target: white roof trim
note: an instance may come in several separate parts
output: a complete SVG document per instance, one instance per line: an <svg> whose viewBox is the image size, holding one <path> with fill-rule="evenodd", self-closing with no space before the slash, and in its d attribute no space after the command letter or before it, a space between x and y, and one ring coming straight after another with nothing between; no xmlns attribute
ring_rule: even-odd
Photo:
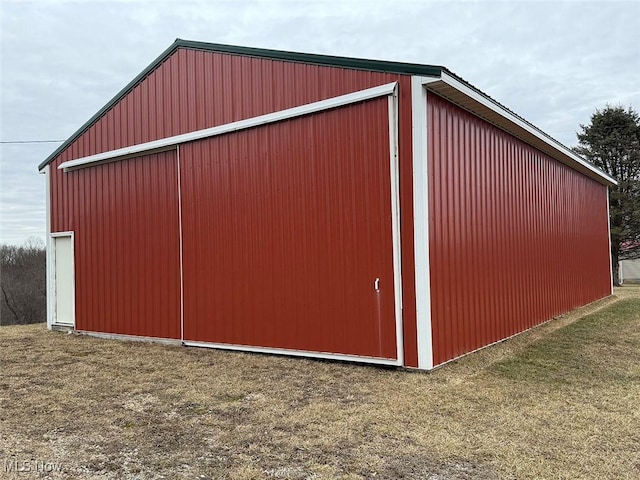
<svg viewBox="0 0 640 480"><path fill-rule="evenodd" d="M561 154L570 158L570 159L594 174L609 184L617 185L617 181L613 178L592 165L568 148L550 137L504 108L496 102L489 99L452 76L443 71L439 80L443 82L466 96L488 108L510 122L548 145ZM438 79L424 77L423 84L431 83L438 80Z"/></svg>
<svg viewBox="0 0 640 480"><path fill-rule="evenodd" d="M397 82L387 84L316 102L222 125L131 146L80 158L61 163L57 168L66 170L86 166L123 157L130 157L136 154L144 154L151 151L166 150L179 144L267 124L305 115L387 95L393 95Z"/></svg>

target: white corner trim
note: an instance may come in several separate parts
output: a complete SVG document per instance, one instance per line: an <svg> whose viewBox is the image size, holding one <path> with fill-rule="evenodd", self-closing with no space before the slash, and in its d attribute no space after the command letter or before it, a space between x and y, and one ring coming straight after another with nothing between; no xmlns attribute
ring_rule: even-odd
<svg viewBox="0 0 640 480"><path fill-rule="evenodd" d="M180 147L178 144L176 151L177 184L178 216L179 248L179 265L180 287L180 329L181 333L180 340L184 341L184 280L183 257L183 229L182 206L181 181Z"/></svg>
<svg viewBox="0 0 640 480"><path fill-rule="evenodd" d="M417 338L418 368L428 370L433 369L433 356L429 253L429 220L428 195L427 129L427 92L424 85L429 79L422 77L413 76L411 80L412 110L412 145L414 220L414 240Z"/></svg>
<svg viewBox="0 0 640 480"><path fill-rule="evenodd" d="M404 343L402 309L402 287L401 254L400 214L399 183L398 146L398 99L397 92L395 89L393 94L388 96L389 130L390 158L390 185L392 224L392 246L394 277L394 300L396 327L396 337L397 357L398 365L404 365Z"/></svg>
<svg viewBox="0 0 640 480"><path fill-rule="evenodd" d="M109 160L161 149L167 149L178 144L215 136L263 125L338 107L379 97L393 94L398 82L393 82L387 84L307 104L218 126L161 139L80 158L64 162L57 167L66 170Z"/></svg>
<svg viewBox="0 0 640 480"><path fill-rule="evenodd" d="M184 341L182 345L193 347L201 347L228 350L256 353L261 353L283 355L312 358L373 364L398 366L397 359L390 359L343 354L297 350L292 349L265 347L257 347L233 344L192 341Z"/></svg>
<svg viewBox="0 0 640 480"><path fill-rule="evenodd" d="M54 283L53 258L51 231L51 191L50 180L51 182L50 170L51 166L47 165L44 169L45 179L45 183L46 225L45 242L46 240L46 316L47 328L50 330L54 322L54 293L55 285Z"/></svg>
<svg viewBox="0 0 640 480"><path fill-rule="evenodd" d="M613 295L614 291L614 284L613 271L612 256L611 245L612 247L611 238L611 222L610 209L609 192L609 188L607 185L606 189L607 205L607 226L608 228L607 233L608 237L609 257L609 266L611 283L611 287L610 294ZM621 282L620 275L620 264L618 267L618 282Z"/></svg>
<svg viewBox="0 0 640 480"><path fill-rule="evenodd" d="M450 75L443 71L440 80L461 93L495 112L510 122L521 128L561 153L569 157L574 161L606 181L617 186L617 182L614 178L599 170L576 154L571 150L555 140L547 136L498 104L492 101ZM424 84L433 82L435 79L427 78Z"/></svg>

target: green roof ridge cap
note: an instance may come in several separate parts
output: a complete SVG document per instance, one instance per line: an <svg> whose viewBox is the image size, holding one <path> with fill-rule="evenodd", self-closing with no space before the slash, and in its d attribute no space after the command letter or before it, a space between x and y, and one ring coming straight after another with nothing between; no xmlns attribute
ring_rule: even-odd
<svg viewBox="0 0 640 480"><path fill-rule="evenodd" d="M177 39L176 43L179 47L247 56L311 64L341 67L355 69L392 73L433 76L439 76L444 68L440 66L360 58L307 53L229 45Z"/></svg>

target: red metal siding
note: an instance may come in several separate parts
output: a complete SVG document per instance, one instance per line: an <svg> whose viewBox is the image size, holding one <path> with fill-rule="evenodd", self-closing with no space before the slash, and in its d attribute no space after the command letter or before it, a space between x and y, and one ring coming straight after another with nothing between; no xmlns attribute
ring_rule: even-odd
<svg viewBox="0 0 640 480"><path fill-rule="evenodd" d="M607 188L584 176L501 130L433 94L428 95L428 137L430 258L434 365L436 365L529 328L560 314L610 294L607 198Z"/></svg>
<svg viewBox="0 0 640 480"><path fill-rule="evenodd" d="M302 64L221 54L184 49L179 49L82 135L51 164L51 186L65 201L53 205L53 215L62 222L54 225L68 225L77 214L75 200L86 193L64 178L68 175L56 169L61 162L130 145L218 125L344 94L394 81L399 81L399 125L400 145L399 149L402 241L403 321L405 344L405 365L417 366L413 245L412 165L411 140L411 98L410 77L399 75ZM100 292L84 289L83 294L96 299ZM140 323L152 321L149 313L141 312ZM101 174L97 174L97 182L107 182ZM157 181L155 172L151 169L152 183Z"/></svg>
<svg viewBox="0 0 640 480"><path fill-rule="evenodd" d="M180 146L184 282L185 340L235 344L391 358L396 358L389 154L388 102L386 97L325 112ZM374 279L380 278L380 293L374 292Z"/></svg>
<svg viewBox="0 0 640 480"><path fill-rule="evenodd" d="M186 49L179 49L148 76L69 147L72 159L123 147L224 124L329 98L403 79L408 89L409 78L394 74L354 70L245 57Z"/></svg>
<svg viewBox="0 0 640 480"><path fill-rule="evenodd" d="M80 330L180 339L180 305L177 170L176 152L172 151L156 154L79 170L59 175L52 185L52 232L74 231L76 303L76 328Z"/></svg>

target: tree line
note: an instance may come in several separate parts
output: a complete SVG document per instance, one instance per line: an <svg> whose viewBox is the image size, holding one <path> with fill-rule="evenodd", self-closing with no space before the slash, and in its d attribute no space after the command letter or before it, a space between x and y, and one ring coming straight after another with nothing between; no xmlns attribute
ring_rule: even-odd
<svg viewBox="0 0 640 480"><path fill-rule="evenodd" d="M0 325L25 324L37 323L46 321L46 254L45 247L42 241L38 239L29 239L26 243L20 246L8 245L0 245Z"/></svg>

